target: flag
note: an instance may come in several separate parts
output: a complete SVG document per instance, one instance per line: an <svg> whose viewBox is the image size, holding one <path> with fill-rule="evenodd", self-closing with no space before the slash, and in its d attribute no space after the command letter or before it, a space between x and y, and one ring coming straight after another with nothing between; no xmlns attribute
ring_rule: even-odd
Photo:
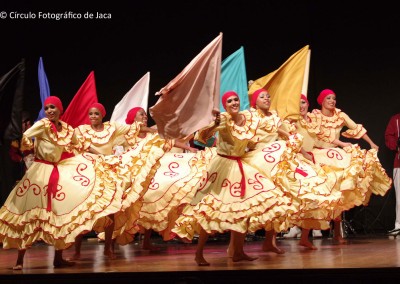
<svg viewBox="0 0 400 284"><path fill-rule="evenodd" d="M80 125L85 124L91 124L88 115L88 107L93 103L98 102L95 80L94 71L91 71L87 78L74 97L66 109L64 113L61 118L65 122L69 124L74 128Z"/></svg>
<svg viewBox="0 0 400 284"><path fill-rule="evenodd" d="M219 110L220 81L222 45L222 33L221 33L210 43L171 81L156 94L161 96L153 107L149 107L150 114L157 125L158 132L162 138L183 138L210 124L214 119L213 110Z"/></svg>
<svg viewBox="0 0 400 284"><path fill-rule="evenodd" d="M0 139L0 145L6 140L14 140L22 138L22 119L21 115L23 108L23 97L25 78L25 61L23 58L18 64L0 78Z"/></svg>
<svg viewBox="0 0 400 284"><path fill-rule="evenodd" d="M244 48L240 47L238 50L222 61L221 68L221 86L220 95L221 99L225 92L233 90L239 95L240 101L240 110L249 109L250 106L248 94L248 86L247 81L245 61L244 54ZM226 111L220 103L220 111L223 112Z"/></svg>
<svg viewBox="0 0 400 284"><path fill-rule="evenodd" d="M240 47L237 51L232 54L222 61L221 66L221 71L220 102L222 97L225 92L233 90L239 95L240 101L240 110L248 109L250 104L249 104L247 81L245 62L244 53L244 48ZM204 147L210 147L214 145L216 137L213 136L204 144L198 141L194 141L194 144ZM226 111L220 103L220 111L223 112Z"/></svg>
<svg viewBox="0 0 400 284"><path fill-rule="evenodd" d="M114 121L124 123L129 110L135 107L142 107L147 113L148 104L149 86L150 76L150 72L147 72L124 96L117 104L114 108L113 112L111 116L110 121Z"/></svg>
<svg viewBox="0 0 400 284"><path fill-rule="evenodd" d="M299 103L301 94L304 90L303 87L306 78L308 81L308 69L310 56L309 49L309 45L307 45L295 53L284 63L276 70L259 79L255 80L253 84L250 87L248 92L250 96L255 91L260 88L264 88L268 90L271 95L271 109L277 111L279 116L283 119L287 118L296 119L298 118L300 111Z"/></svg>
<svg viewBox="0 0 400 284"><path fill-rule="evenodd" d="M40 93L40 97L42 105L42 107L39 113L38 117L36 121L37 121L45 117L44 106L44 102L46 98L50 96L50 89L46 74L44 68L43 61L42 57L39 58L38 71L38 77Z"/></svg>

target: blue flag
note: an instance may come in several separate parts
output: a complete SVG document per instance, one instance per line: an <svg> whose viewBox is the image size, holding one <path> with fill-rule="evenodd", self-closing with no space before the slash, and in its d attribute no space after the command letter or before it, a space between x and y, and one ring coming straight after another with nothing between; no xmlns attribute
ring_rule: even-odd
<svg viewBox="0 0 400 284"><path fill-rule="evenodd" d="M40 95L42 106L38 116L37 121L45 117L43 106L45 99L50 96L50 90L46 74L45 74L42 57L41 56L39 60L38 71L38 77L39 83Z"/></svg>

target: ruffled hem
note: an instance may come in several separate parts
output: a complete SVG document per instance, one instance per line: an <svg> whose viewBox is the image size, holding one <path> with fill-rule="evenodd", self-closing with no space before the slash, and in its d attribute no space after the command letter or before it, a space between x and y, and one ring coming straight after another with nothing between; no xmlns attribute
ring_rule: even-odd
<svg viewBox="0 0 400 284"><path fill-rule="evenodd" d="M195 234L199 234L202 227L208 234L221 233L229 230L233 230L241 233L252 232L268 227L273 227L276 232L287 230L290 225L287 221L292 214L296 212L298 207L286 196L278 196L273 193L275 189L266 192L262 192L245 200L245 202L225 204L220 200L208 194L201 202L196 205L187 205L184 209L182 215L178 218L172 231L180 237L191 240Z"/></svg>
<svg viewBox="0 0 400 284"><path fill-rule="evenodd" d="M121 211L114 215L114 228L113 237L119 245L124 245L133 240L138 230L137 221L140 217L139 213L142 207L144 195L148 189L154 175L159 165L158 160L167 152L172 148L172 144L170 140L161 139L158 135L148 135L147 139L140 144L140 147L132 148L120 156L109 156L107 163L104 165L118 165L118 176L123 177L124 189L122 199L122 206ZM99 234L99 238L104 238L104 234Z"/></svg>
<svg viewBox="0 0 400 284"><path fill-rule="evenodd" d="M190 172L177 180L173 178L173 182L165 185L159 184L162 187L156 189L157 193L156 195L151 189L155 189L156 185L155 183L150 184L151 195L147 197L149 191L145 194L144 199L145 201L140 213L140 219L138 220L138 224L146 229L151 229L161 234L164 240L171 240L171 230L176 220L180 215L184 206L191 202L206 169L206 166L212 158L217 153L208 148L203 151L199 151L189 160L187 164L190 168Z"/></svg>
<svg viewBox="0 0 400 284"><path fill-rule="evenodd" d="M342 149L338 148L326 149L315 149L313 152L317 162L323 162L322 166L325 171L332 171L336 174L338 182L336 188L342 195L341 201L338 206L338 211L343 211L348 210L356 206L367 205L372 194L384 196L391 187L392 180L386 173L378 159L376 150L363 150L356 144ZM321 159L321 157L328 157L331 159ZM349 161L344 163L345 159Z"/></svg>
<svg viewBox="0 0 400 284"><path fill-rule="evenodd" d="M44 208L36 207L30 210L24 212L16 213L11 212L8 207L12 202L18 188L24 183L24 179L16 186L4 205L0 210L0 241L5 249L15 248L20 249L29 248L36 241L42 240L48 244L54 245L56 249L65 249L69 247L74 243L77 236L91 231L97 220L119 211L121 207L121 199L115 181L114 176L106 172L96 171L96 176L94 184L90 189L83 187L79 189L87 191L87 195L85 199L80 201L70 212L60 215L52 211L48 211ZM80 156L81 160L84 157Z"/></svg>

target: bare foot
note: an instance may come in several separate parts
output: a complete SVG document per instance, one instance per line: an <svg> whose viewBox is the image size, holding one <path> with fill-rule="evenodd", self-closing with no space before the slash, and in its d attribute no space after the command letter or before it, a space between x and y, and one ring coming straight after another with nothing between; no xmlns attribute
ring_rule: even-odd
<svg viewBox="0 0 400 284"><path fill-rule="evenodd" d="M22 270L23 269L23 265L21 264L16 264L13 268L13 270Z"/></svg>
<svg viewBox="0 0 400 284"><path fill-rule="evenodd" d="M252 257L244 253L243 254L235 255L232 257L232 261L234 262L238 262L244 260L251 261L253 261L259 258L257 257Z"/></svg>
<svg viewBox="0 0 400 284"><path fill-rule="evenodd" d="M79 260L81 256L80 253L76 253L69 259L72 260Z"/></svg>
<svg viewBox="0 0 400 284"><path fill-rule="evenodd" d="M204 257L202 256L197 256L196 255L195 260L198 266L210 266L210 263L206 261Z"/></svg>
<svg viewBox="0 0 400 284"><path fill-rule="evenodd" d="M54 268L70 267L75 265L75 262L68 261L64 259L60 259L62 260L58 260L53 262Z"/></svg>
<svg viewBox="0 0 400 284"><path fill-rule="evenodd" d="M340 237L334 237L333 240L335 244L347 244L347 240L343 239L340 235Z"/></svg>
<svg viewBox="0 0 400 284"><path fill-rule="evenodd" d="M227 250L227 254L228 258L232 258L234 253L230 246L229 246Z"/></svg>
<svg viewBox="0 0 400 284"><path fill-rule="evenodd" d="M270 245L263 245L262 247L262 251L267 252L273 252L279 254L284 254L286 251L285 250L280 248L276 246Z"/></svg>
<svg viewBox="0 0 400 284"><path fill-rule="evenodd" d="M312 250L316 250L319 249L310 242L311 241L306 241L300 240L299 245L310 249Z"/></svg>
<svg viewBox="0 0 400 284"><path fill-rule="evenodd" d="M110 259L112 260L117 258L113 251L104 251L103 255L109 259Z"/></svg>

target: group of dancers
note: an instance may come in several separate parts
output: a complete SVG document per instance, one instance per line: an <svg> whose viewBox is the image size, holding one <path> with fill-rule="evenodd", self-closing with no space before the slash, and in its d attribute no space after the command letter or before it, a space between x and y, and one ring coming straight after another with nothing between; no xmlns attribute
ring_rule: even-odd
<svg viewBox="0 0 400 284"><path fill-rule="evenodd" d="M165 242L177 238L187 242L198 236L195 262L200 266L210 266L203 253L209 235L230 232L230 242L226 252L233 262L257 259L244 251L245 235L265 229L265 239L260 250L284 253L276 244L276 234L295 226L302 228L301 245L311 249L317 249L307 237L311 229L326 230L334 220L334 241L344 243L338 226L342 212L356 206L368 204L371 194L384 195L390 189L392 182L381 165L377 156L378 146L372 142L363 126L352 121L349 116L336 107L336 95L332 90L324 89L317 98L321 108L308 112L308 98L302 94L299 104L300 114L297 119L282 120L276 111L270 109L271 97L268 90L260 88L251 94L251 109L240 111L240 99L235 91L227 91L220 100L226 112L214 111L215 121L185 139L164 139L159 136L156 127L147 127L147 112L138 106L130 110L124 124L115 122L102 122L107 112L102 104L95 103L87 107L90 124L74 128L61 120L63 106L59 97L49 96L44 103L45 117L25 131L21 143L22 150L34 149L34 160L0 209L0 241L5 249L18 249L18 255L14 270L23 269L25 251L39 240L55 247L54 267L72 266L74 262L63 257L63 250L75 245L74 260L80 259L82 235L94 230L99 238L104 240L104 256L112 259L116 258L113 248L114 244L126 245L132 242L139 231L145 234L144 246L151 247L149 239L152 231L159 233ZM359 145L341 141L340 137L343 127L349 128L341 134L347 138L363 139L370 144L371 150L361 149ZM216 137L214 145L203 149L192 148L187 141L194 139L206 145L210 137Z"/></svg>

